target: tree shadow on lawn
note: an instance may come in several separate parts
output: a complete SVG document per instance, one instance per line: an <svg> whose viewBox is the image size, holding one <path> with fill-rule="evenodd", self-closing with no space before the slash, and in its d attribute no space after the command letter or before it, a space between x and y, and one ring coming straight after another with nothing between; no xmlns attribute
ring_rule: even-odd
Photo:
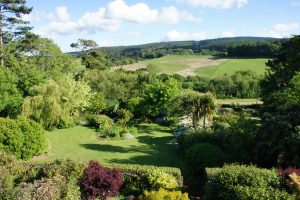
<svg viewBox="0 0 300 200"><path fill-rule="evenodd" d="M156 124L148 125L150 124L140 124L139 123L138 128L139 133L154 134L155 132L172 133L172 132L169 128L162 126L160 126Z"/></svg>
<svg viewBox="0 0 300 200"><path fill-rule="evenodd" d="M109 163L117 163L132 164L151 165L158 166L177 167L180 165L181 161L180 153L177 145L174 140L172 136L159 137L155 138L150 136L141 136L136 139L144 145L140 145L142 146L137 145L133 145L126 147L117 146L105 144L81 144L81 146L87 149L98 151L115 153L128 154L142 154L140 155L129 155L128 158L119 158L121 159L115 158L106 158Z"/></svg>

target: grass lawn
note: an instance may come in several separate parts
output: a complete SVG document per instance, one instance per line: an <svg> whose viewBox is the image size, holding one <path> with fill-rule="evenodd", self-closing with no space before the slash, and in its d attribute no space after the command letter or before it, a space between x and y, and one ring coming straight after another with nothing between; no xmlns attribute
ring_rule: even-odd
<svg viewBox="0 0 300 200"><path fill-rule="evenodd" d="M138 164L172 167L179 167L181 163L181 160L178 147L169 128L153 124L141 124L139 127L139 135L134 139L110 141L100 141L95 130L87 127L78 126L73 128L53 131L54 132L47 132L47 137L50 144L50 150L49 155L46 159L68 158L78 160L97 160L103 163L115 163Z"/></svg>
<svg viewBox="0 0 300 200"><path fill-rule="evenodd" d="M226 74L228 75L232 75L233 74L237 71L243 71L250 70L255 72L259 75L264 75L266 68L265 63L266 63L268 59L260 58L258 59L230 59L223 63L219 65L214 66L210 66L196 69L195 72L199 75L211 77L211 78Z"/></svg>

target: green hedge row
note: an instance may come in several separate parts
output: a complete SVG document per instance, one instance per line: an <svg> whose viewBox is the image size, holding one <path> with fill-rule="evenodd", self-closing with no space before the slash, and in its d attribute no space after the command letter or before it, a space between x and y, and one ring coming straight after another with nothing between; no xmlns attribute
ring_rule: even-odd
<svg viewBox="0 0 300 200"><path fill-rule="evenodd" d="M203 199L206 200L291 200L296 197L288 193L284 189L283 183L275 169L261 169L254 166L236 165L226 165L222 168L210 168L206 169L207 177L207 181L204 190L204 194Z"/></svg>
<svg viewBox="0 0 300 200"><path fill-rule="evenodd" d="M83 175L83 171L87 166L88 162L84 162L69 160L39 161L17 161L14 157L0 152L0 199L15 199L22 198L23 196L29 199L35 198L40 199L43 194L52 199L80 199L81 195L79 183ZM174 184L180 188L182 187L182 178L180 169L172 168L149 166L122 164L112 165L103 165L109 168L116 168L121 171L123 178L123 185L120 191L123 195L132 195L139 196L146 190L150 191L157 189L161 186L162 188L174 185Z"/></svg>
<svg viewBox="0 0 300 200"><path fill-rule="evenodd" d="M178 168L166 167L162 167L147 165L128 164L103 164L107 167L111 168L115 168L120 169L123 174L131 174L142 175L146 173L153 172L151 171L159 170L166 173L173 175L177 180L179 185L182 186L183 184L183 178L181 172L182 171Z"/></svg>

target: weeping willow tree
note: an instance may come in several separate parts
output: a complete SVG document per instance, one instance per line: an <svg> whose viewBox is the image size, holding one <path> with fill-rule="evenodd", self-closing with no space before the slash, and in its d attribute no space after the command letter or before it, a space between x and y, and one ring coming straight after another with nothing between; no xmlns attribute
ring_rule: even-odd
<svg viewBox="0 0 300 200"><path fill-rule="evenodd" d="M25 99L23 105L23 110L22 114L26 117L34 120L42 124L45 129L49 130L55 128L63 128L68 127L74 124L73 116L76 116L88 106L90 97L90 89L87 83L80 81L76 81L70 76L62 76L58 81L50 80L45 83L33 87L30 91L30 96Z"/></svg>

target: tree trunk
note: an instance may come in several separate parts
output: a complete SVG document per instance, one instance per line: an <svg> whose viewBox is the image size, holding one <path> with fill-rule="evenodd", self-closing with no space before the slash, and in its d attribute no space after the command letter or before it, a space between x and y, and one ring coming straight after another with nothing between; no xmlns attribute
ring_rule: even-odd
<svg viewBox="0 0 300 200"><path fill-rule="evenodd" d="M206 128L206 114L204 114L203 117L203 128Z"/></svg>
<svg viewBox="0 0 300 200"><path fill-rule="evenodd" d="M1 61L0 62L1 62L1 66L5 65L4 64L3 57L3 22L2 24L3 18L2 12L2 8L0 5L0 57Z"/></svg>
<svg viewBox="0 0 300 200"><path fill-rule="evenodd" d="M199 125L199 115L197 114L193 114L193 119L192 117L193 123L193 127L194 129L198 129Z"/></svg>

